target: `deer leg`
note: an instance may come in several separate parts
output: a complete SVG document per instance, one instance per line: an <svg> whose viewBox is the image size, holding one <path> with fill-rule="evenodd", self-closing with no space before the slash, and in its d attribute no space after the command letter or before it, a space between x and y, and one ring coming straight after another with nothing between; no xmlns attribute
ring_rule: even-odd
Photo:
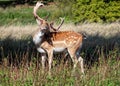
<svg viewBox="0 0 120 86"><path fill-rule="evenodd" d="M68 51L70 56L73 62L73 74L75 71L75 69L77 66L78 61L76 55L75 56L75 51L69 50Z"/></svg>
<svg viewBox="0 0 120 86"><path fill-rule="evenodd" d="M45 65L46 59L46 54L44 53L40 54L42 55L42 61L41 59L42 67L42 73L45 69Z"/></svg>
<svg viewBox="0 0 120 86"><path fill-rule="evenodd" d="M53 57L53 51L49 51L48 54L48 58L49 70L49 75L51 75L51 70Z"/></svg>
<svg viewBox="0 0 120 86"><path fill-rule="evenodd" d="M84 69L83 58L80 56L78 59L79 63L80 62L81 71L84 75Z"/></svg>

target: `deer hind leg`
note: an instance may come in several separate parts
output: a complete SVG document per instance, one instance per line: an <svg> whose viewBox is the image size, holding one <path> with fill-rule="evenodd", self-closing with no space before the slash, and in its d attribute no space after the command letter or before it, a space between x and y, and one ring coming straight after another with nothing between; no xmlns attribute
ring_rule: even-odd
<svg viewBox="0 0 120 86"><path fill-rule="evenodd" d="M75 54L75 50L69 49L68 50L68 51L73 63L73 72L74 72L78 62L78 60Z"/></svg>
<svg viewBox="0 0 120 86"><path fill-rule="evenodd" d="M84 69L83 58L80 56L78 59L79 63L80 62L81 71L84 75Z"/></svg>
<svg viewBox="0 0 120 86"><path fill-rule="evenodd" d="M76 52L76 56L79 62L80 62L81 71L84 75L84 63L83 59L80 55L81 47L79 47Z"/></svg>
<svg viewBox="0 0 120 86"><path fill-rule="evenodd" d="M79 61L80 63L81 71L84 75L84 68L83 59L79 54L78 56L78 51L80 53L78 50L77 52L73 50L68 50L68 51L73 62L73 70L74 72L77 65Z"/></svg>

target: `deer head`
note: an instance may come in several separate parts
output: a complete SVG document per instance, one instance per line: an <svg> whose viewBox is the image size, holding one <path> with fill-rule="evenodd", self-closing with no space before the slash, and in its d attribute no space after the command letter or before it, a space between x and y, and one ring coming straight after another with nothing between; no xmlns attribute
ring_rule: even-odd
<svg viewBox="0 0 120 86"><path fill-rule="evenodd" d="M34 16L37 22L37 23L40 27L40 29L47 29L45 30L50 31L50 29L55 30L53 31L58 31L64 22L64 18L60 18L61 20L61 21L60 25L56 28L53 27L54 23L53 22L49 24L47 21L47 19L43 19L41 18L37 15L37 11L39 7L43 7L45 5L41 2L37 2L34 8L33 13ZM45 18L48 18L49 14L48 16Z"/></svg>

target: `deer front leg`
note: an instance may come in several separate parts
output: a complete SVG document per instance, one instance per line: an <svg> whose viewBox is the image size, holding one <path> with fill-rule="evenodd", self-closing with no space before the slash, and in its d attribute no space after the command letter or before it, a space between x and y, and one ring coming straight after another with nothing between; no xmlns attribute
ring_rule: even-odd
<svg viewBox="0 0 120 86"><path fill-rule="evenodd" d="M49 70L49 75L51 75L51 71L53 58L53 50L49 50L51 51L48 51L48 58Z"/></svg>
<svg viewBox="0 0 120 86"><path fill-rule="evenodd" d="M45 69L45 65L46 59L47 58L45 53L42 53L41 55L42 59L41 57L42 61L41 59L42 67L42 71L43 73Z"/></svg>

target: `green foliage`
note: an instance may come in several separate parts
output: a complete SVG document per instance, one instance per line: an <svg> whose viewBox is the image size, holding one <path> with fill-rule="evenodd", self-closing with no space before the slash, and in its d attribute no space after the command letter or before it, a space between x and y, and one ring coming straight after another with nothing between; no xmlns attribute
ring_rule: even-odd
<svg viewBox="0 0 120 86"><path fill-rule="evenodd" d="M117 21L120 17L120 1L111 1L107 0L110 2L108 2L105 0L100 1L102 0L77 0L75 4L73 4L72 12L74 16L76 22L112 22Z"/></svg>

